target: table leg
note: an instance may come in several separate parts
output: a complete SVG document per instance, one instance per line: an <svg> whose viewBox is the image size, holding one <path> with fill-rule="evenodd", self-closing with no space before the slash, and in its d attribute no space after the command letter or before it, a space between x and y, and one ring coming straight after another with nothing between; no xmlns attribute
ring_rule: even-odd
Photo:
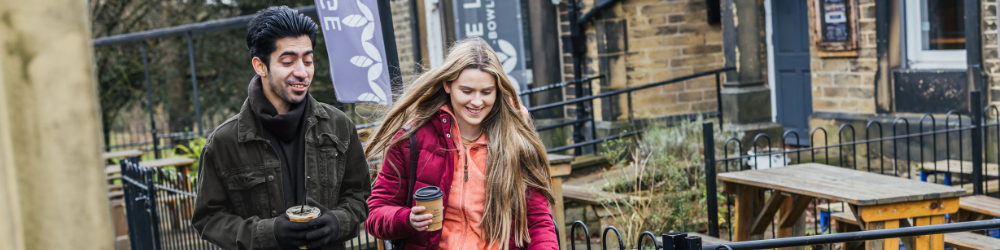
<svg viewBox="0 0 1000 250"><path fill-rule="evenodd" d="M944 238L944 234L935 234L930 237L931 249L945 249ZM945 215L936 215L930 217L931 225L937 225L945 223Z"/></svg>
<svg viewBox="0 0 1000 250"><path fill-rule="evenodd" d="M887 239L873 240L865 241L866 249L871 250L899 250L899 238L889 238ZM894 220L885 221L867 222L866 230L870 230L891 229L899 227L899 221L894 219Z"/></svg>
<svg viewBox="0 0 1000 250"><path fill-rule="evenodd" d="M809 204L813 201L813 197L810 197L802 195L794 195L794 197L790 199L786 199L781 207L778 225L779 229L779 238L783 238L797 236L804 236L805 227L804 223L801 219L805 210L807 209ZM797 247L793 248L781 248L786 250L797 249L806 249L803 247Z"/></svg>
<svg viewBox="0 0 1000 250"><path fill-rule="evenodd" d="M930 235L922 235L914 237L914 250L927 250L932 249L931 244ZM919 217L914 219L914 226L925 226L931 224L931 217Z"/></svg>
<svg viewBox="0 0 1000 250"><path fill-rule="evenodd" d="M764 202L763 196L764 194L762 189L744 185L734 185L737 189L736 193L734 227L734 240L738 242L751 240L751 227L756 216L759 213Z"/></svg>

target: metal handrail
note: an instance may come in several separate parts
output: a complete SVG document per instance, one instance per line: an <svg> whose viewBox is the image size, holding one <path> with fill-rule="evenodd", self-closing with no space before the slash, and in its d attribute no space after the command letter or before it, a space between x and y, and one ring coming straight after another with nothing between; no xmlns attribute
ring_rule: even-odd
<svg viewBox="0 0 1000 250"><path fill-rule="evenodd" d="M768 249L814 245L858 241L876 240L883 239L927 235L1000 228L1000 219L932 225L901 228L864 231L808 236L795 237L761 240L719 244L702 246L702 250L731 249Z"/></svg>
<svg viewBox="0 0 1000 250"><path fill-rule="evenodd" d="M580 80L576 80L556 83L530 89L526 90L519 94L519 96L524 96L535 93L553 89L564 87L570 84L575 84L581 82L587 82L604 77L604 75L599 75L597 76L587 77Z"/></svg>
<svg viewBox="0 0 1000 250"><path fill-rule="evenodd" d="M248 24L257 14L247 15L208 21L175 26L164 28L118 35L97 38L93 40L93 46L97 47L139 42L144 40L171 37L184 36L190 33L202 33L214 31L234 29L239 28L246 27ZM300 13L310 16L316 16L316 7L314 5L293 8Z"/></svg>
<svg viewBox="0 0 1000 250"><path fill-rule="evenodd" d="M719 69L703 72L676 78L654 83L612 91L590 96L576 98L560 102L545 104L528 108L529 112L558 107L570 104L573 104L591 100L634 91L684 81L704 76L712 75L725 72L731 70L735 70L735 67L725 67Z"/></svg>

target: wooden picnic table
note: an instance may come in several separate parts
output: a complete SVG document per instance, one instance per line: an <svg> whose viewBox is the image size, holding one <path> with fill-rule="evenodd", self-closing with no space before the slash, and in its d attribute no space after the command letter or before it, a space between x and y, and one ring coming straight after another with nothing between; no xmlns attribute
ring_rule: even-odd
<svg viewBox="0 0 1000 250"><path fill-rule="evenodd" d="M968 196L960 198L960 210L957 217L957 221L970 221L988 219L992 219L1000 216L1000 198L986 196L984 195L975 195L973 196Z"/></svg>
<svg viewBox="0 0 1000 250"><path fill-rule="evenodd" d="M148 161L140 161L139 164L140 166L150 168L159 168L168 167L172 166L176 168L177 172L185 175L190 174L191 169L195 160L191 158L181 157L173 157L169 158L166 158ZM105 170L108 175L119 173L121 172L120 165L108 165Z"/></svg>
<svg viewBox="0 0 1000 250"><path fill-rule="evenodd" d="M563 193L562 184L564 180L571 172L571 163L575 157L555 154L548 154L547 158L549 162L550 174L551 182L555 204L552 204L551 209L558 227L560 229L559 233L565 236L565 216L563 200Z"/></svg>
<svg viewBox="0 0 1000 250"><path fill-rule="evenodd" d="M143 155L143 152L139 150L133 150L135 149L131 150L125 150L105 152L102 155L103 160L109 163L110 165L112 159L123 158L134 156L139 156Z"/></svg>
<svg viewBox="0 0 1000 250"><path fill-rule="evenodd" d="M779 228L779 238L792 236L792 227L814 198L830 199L846 202L850 207L862 230L899 228L901 219L914 218L914 226L944 223L944 215L957 212L959 208L959 198L966 193L964 189L837 167L812 163L762 170L751 170L719 174L718 179L723 182L725 193L736 194L734 238L736 242L750 240L751 236L762 235L780 209ZM943 234L914 237L916 249L944 249ZM868 248L898 249L899 238L867 241ZM764 190L775 190L766 202Z"/></svg>

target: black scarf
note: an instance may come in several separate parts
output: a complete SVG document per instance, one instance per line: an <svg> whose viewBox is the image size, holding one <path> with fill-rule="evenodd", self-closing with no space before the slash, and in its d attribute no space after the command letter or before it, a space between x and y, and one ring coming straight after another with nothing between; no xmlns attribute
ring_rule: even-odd
<svg viewBox="0 0 1000 250"><path fill-rule="evenodd" d="M286 209L303 202L305 192L305 152L304 148L305 126L307 122L309 107L307 103L310 98L308 93L303 101L297 104L293 104L285 114L279 114L274 106L265 96L260 76L255 76L251 81L248 88L248 95L251 107L260 123L264 137L275 150L281 163L282 183L283 193Z"/></svg>

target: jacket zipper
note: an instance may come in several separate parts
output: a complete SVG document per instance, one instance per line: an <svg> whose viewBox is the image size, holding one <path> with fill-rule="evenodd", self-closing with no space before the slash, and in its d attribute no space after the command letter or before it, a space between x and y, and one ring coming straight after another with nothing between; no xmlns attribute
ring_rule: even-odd
<svg viewBox="0 0 1000 250"><path fill-rule="evenodd" d="M467 212L465 208L465 195L467 190L468 172L468 159L469 149L467 146L462 152L466 160L464 166L465 164L465 183L462 184L462 190L461 195L462 201L461 210L463 217L464 224L460 240L460 244L458 249L464 249L464 244L467 236L468 228L470 225Z"/></svg>

